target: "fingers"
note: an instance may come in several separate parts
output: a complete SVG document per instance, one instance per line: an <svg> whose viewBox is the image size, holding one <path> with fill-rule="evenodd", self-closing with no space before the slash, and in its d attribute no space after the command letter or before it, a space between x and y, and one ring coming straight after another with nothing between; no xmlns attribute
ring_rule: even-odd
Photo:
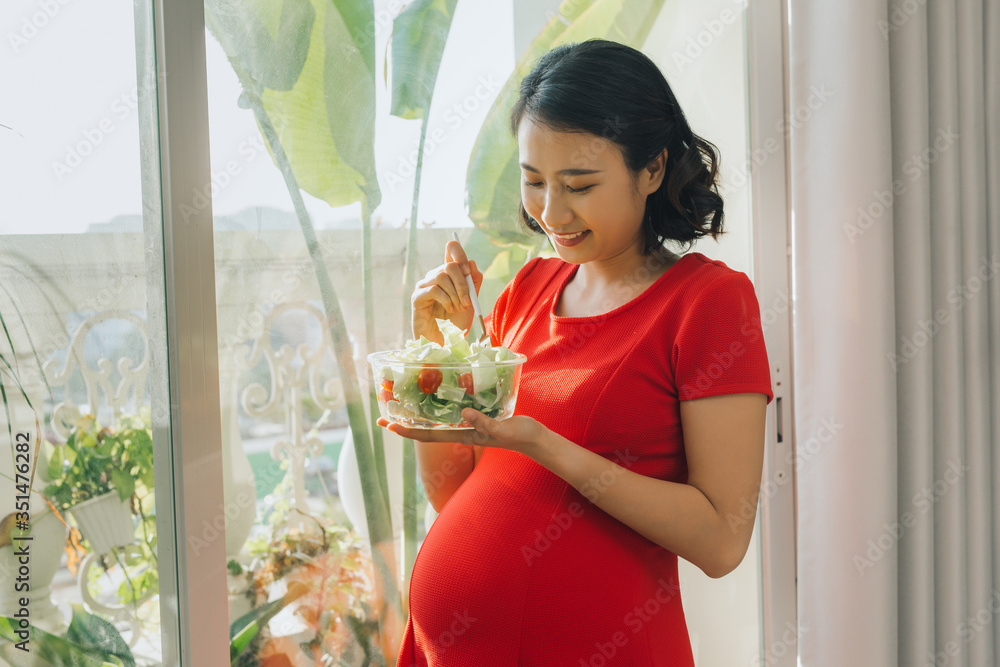
<svg viewBox="0 0 1000 667"><path fill-rule="evenodd" d="M453 313L464 310L460 295L453 281L446 276L438 275L417 283L412 302L414 309L418 310L426 308L431 304L427 302L434 302L440 305L447 313Z"/></svg>
<svg viewBox="0 0 1000 667"><path fill-rule="evenodd" d="M475 286L478 294L479 289L481 286L484 279L484 275L478 268L476 264L475 260L470 260L471 273L473 280Z"/></svg>
<svg viewBox="0 0 1000 667"><path fill-rule="evenodd" d="M460 265L464 281L464 275L471 275L471 268L467 257L459 242L453 240L446 243L445 262L455 262Z"/></svg>
<svg viewBox="0 0 1000 667"><path fill-rule="evenodd" d="M415 308L427 307L426 301L432 299L440 303L447 312L454 313L464 311L472 305L466 278L457 262L449 262L428 273L424 279L417 283L413 298L413 304ZM482 278L480 273L480 284Z"/></svg>
<svg viewBox="0 0 1000 667"><path fill-rule="evenodd" d="M445 270L451 279L454 286L459 304L459 310L464 310L472 305L469 293L469 289L465 274L458 263L454 262L445 265Z"/></svg>

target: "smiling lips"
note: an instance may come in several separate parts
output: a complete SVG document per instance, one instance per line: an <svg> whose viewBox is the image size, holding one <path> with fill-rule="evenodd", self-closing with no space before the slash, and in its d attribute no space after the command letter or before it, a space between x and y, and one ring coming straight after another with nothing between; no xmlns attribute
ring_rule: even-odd
<svg viewBox="0 0 1000 667"><path fill-rule="evenodd" d="M553 233L553 236L558 244L564 246L573 246L583 241L585 236L590 230L584 230L582 231L570 234L559 234Z"/></svg>

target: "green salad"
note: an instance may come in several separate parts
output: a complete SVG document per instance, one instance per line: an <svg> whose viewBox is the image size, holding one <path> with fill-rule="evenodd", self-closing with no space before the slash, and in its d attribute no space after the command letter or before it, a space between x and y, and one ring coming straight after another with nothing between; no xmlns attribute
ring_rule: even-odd
<svg viewBox="0 0 1000 667"><path fill-rule="evenodd" d="M515 387L515 375L519 366L519 355L502 346L496 347L476 341L469 343L459 328L450 321L438 319L437 323L445 339L443 346L422 337L406 343L404 349L389 353L381 369L379 399L387 405L391 412L401 417L449 425L462 422L461 410L470 406L494 419L505 410ZM456 364L450 367L436 364Z"/></svg>

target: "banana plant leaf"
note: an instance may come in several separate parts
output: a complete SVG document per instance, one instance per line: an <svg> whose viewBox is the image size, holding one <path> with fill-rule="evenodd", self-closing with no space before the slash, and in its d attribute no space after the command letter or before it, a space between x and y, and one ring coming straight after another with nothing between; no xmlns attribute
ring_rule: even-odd
<svg viewBox="0 0 1000 667"><path fill-rule="evenodd" d="M135 667L135 661L126 643L113 625L104 619L89 613L79 604L73 604L72 619L64 638L29 625L27 629L29 635L26 646L33 655L46 661L54 667L103 667L107 665L126 667ZM0 617L0 655L11 664L19 664L27 654L15 645L23 640L17 634L21 629L16 618Z"/></svg>
<svg viewBox="0 0 1000 667"><path fill-rule="evenodd" d="M300 188L336 208L361 201L363 209L370 212L379 205L381 196L375 172L374 147L375 91L374 52L369 43L374 22L373 3L348 0L284 0L280 3L263 0L206 0L206 25L222 46L245 88L241 104L247 108L258 102L271 120Z"/></svg>
<svg viewBox="0 0 1000 667"><path fill-rule="evenodd" d="M537 245L528 239L516 223L520 195L517 139L511 136L508 127L509 112L518 94L521 79L529 72L538 58L549 50L560 45L600 37L638 48L644 43L655 19L664 4L664 0L566 0L559 6L559 16L553 16L522 56L487 115L473 148L467 173L469 215L478 228L491 237L505 243L515 242L530 246Z"/></svg>
<svg viewBox="0 0 1000 667"><path fill-rule="evenodd" d="M391 42L392 54L392 83L391 114L406 119L427 118L446 42L449 34L457 0L415 0L394 19Z"/></svg>
<svg viewBox="0 0 1000 667"><path fill-rule="evenodd" d="M422 119L408 237L407 255L404 274L404 294L410 294L416 281L417 222L419 214L419 196L428 116L444 50L450 30L457 0L416 0L394 19L391 41L393 74L390 114L407 119ZM417 547L417 490L415 453L410 442L405 440L403 452L403 494L404 498L403 521L404 546L403 553L404 590L408 590L409 577L416 557ZM403 301L404 337L409 335L411 313L408 300ZM386 79L388 74L388 58L386 64Z"/></svg>
<svg viewBox="0 0 1000 667"><path fill-rule="evenodd" d="M239 58L250 77L261 87L279 91L289 91L295 85L305 64L310 42L302 37L310 35L317 15L309 0L287 0L277 3L260 0L209 0L206 4L206 21L211 20L211 29L226 53Z"/></svg>

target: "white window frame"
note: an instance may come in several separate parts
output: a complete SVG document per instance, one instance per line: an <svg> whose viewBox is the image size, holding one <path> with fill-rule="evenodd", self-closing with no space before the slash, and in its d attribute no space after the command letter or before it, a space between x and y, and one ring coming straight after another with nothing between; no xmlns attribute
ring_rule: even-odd
<svg viewBox="0 0 1000 667"><path fill-rule="evenodd" d="M156 266L149 266L150 320L165 323L168 379L150 378L153 406L170 406L165 428L154 429L154 441L159 547L163 563L176 562L176 571L160 571L163 664L208 667L229 664L229 617L224 524L219 519L224 513L220 392L212 206L192 206L191 193L204 191L211 179L204 8L203 0L154 0L152 4L135 3L140 80L156 87L155 107L147 103L144 120L155 128L159 147L159 191L143 189L147 243L162 240L162 281ZM142 50L153 38L156 70L144 73ZM192 208L185 217L180 214L182 204ZM162 238L154 225L162 220ZM161 284L166 291L154 294Z"/></svg>
<svg viewBox="0 0 1000 667"><path fill-rule="evenodd" d="M787 22L790 14L784 0L753 0L747 8L750 139L751 156L768 155L760 164L753 163L751 182L755 284L760 295L786 294L784 313L776 309L779 316L765 331L774 395L767 421L766 435L767 443L758 516L761 527L761 595L763 603L761 664L770 667L797 667L797 576L796 571L795 452L792 405L791 253L790 238L791 223L787 166L787 133L775 130L780 119L788 120L787 71ZM770 297L761 302L762 317L772 305Z"/></svg>

